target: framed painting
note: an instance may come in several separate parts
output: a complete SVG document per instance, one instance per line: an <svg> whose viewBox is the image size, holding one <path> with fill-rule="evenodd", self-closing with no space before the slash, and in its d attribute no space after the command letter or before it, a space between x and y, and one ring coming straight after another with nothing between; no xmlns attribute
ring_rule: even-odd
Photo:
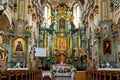
<svg viewBox="0 0 120 80"><path fill-rule="evenodd" d="M21 37L16 38L13 42L13 56L23 56L25 54L26 50L26 41Z"/></svg>
<svg viewBox="0 0 120 80"><path fill-rule="evenodd" d="M61 50L66 50L66 38L58 38L58 49Z"/></svg>
<svg viewBox="0 0 120 80"><path fill-rule="evenodd" d="M5 57L3 56L5 56L3 51L0 51L0 60L4 60Z"/></svg>
<svg viewBox="0 0 120 80"><path fill-rule="evenodd" d="M112 47L111 42L110 40L104 40L103 43L103 53L104 55L109 54L113 53L112 52L112 48L110 47Z"/></svg>
<svg viewBox="0 0 120 80"><path fill-rule="evenodd" d="M61 18L59 21L59 29L65 29L65 19Z"/></svg>

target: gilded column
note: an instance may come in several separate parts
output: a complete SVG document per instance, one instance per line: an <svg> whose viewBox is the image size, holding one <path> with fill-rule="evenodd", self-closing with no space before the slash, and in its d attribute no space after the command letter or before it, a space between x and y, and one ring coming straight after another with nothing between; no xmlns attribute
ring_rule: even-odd
<svg viewBox="0 0 120 80"><path fill-rule="evenodd" d="M56 55L55 54L55 44L54 44L56 40L55 39L55 35L53 35L52 38L52 56Z"/></svg>
<svg viewBox="0 0 120 80"><path fill-rule="evenodd" d="M70 38L69 34L67 38L68 42L68 57L70 57Z"/></svg>
<svg viewBox="0 0 120 80"><path fill-rule="evenodd" d="M72 52L72 35L70 35L70 42L69 53L70 51L69 55L71 56Z"/></svg>
<svg viewBox="0 0 120 80"><path fill-rule="evenodd" d="M80 35L78 35L78 36L78 46L79 50L81 47L80 44L81 46Z"/></svg>
<svg viewBox="0 0 120 80"><path fill-rule="evenodd" d="M70 48L72 48L72 36L70 34Z"/></svg>
<svg viewBox="0 0 120 80"><path fill-rule="evenodd" d="M48 35L44 34L44 46L43 46L45 49L47 44L46 43L47 38L46 40L47 36Z"/></svg>

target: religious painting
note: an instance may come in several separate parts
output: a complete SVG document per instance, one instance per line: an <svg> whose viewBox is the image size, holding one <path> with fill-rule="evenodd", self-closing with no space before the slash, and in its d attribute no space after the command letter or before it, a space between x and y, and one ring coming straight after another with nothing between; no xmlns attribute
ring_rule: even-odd
<svg viewBox="0 0 120 80"><path fill-rule="evenodd" d="M66 50L66 38L58 38L58 49L61 50Z"/></svg>
<svg viewBox="0 0 120 80"><path fill-rule="evenodd" d="M23 56L25 54L26 50L26 41L21 37L16 38L13 42L13 56Z"/></svg>
<svg viewBox="0 0 120 80"><path fill-rule="evenodd" d="M59 29L65 29L65 19L61 18L59 21Z"/></svg>
<svg viewBox="0 0 120 80"><path fill-rule="evenodd" d="M4 52L2 51L0 51L0 60L4 60Z"/></svg>
<svg viewBox="0 0 120 80"><path fill-rule="evenodd" d="M112 49L110 48L112 47L111 42L110 40L104 40L103 43L103 53L104 55L109 54L111 54L112 50L111 52Z"/></svg>

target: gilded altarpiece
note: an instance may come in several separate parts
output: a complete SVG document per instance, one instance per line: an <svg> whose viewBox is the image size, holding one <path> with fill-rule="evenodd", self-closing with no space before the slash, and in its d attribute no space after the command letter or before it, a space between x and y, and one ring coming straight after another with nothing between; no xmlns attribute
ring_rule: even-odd
<svg viewBox="0 0 120 80"><path fill-rule="evenodd" d="M79 33L79 30L81 29L76 29L74 24L73 19L72 11L70 11L69 7L68 7L64 4L60 4L56 7L55 8L55 12L53 12L53 15L51 15L53 21L52 22L49 28L46 28L46 26L41 26L39 30L39 35L40 33L39 38L40 36L39 40L39 44L41 48L42 47L44 46L42 45L45 40L46 44L46 47L48 47L50 51L49 54L50 56L46 58L46 62L44 57L43 64L49 63L47 64L62 64L62 63L75 65L77 67L85 68L85 66L82 67L80 66L84 64L82 61L83 59L82 60L81 56L77 56L76 58L75 53L74 47L78 47L80 50L81 45L83 44L81 41L82 40L84 40L84 44L85 43L85 38L84 38L85 36L81 37L84 39L81 39L80 36L81 34L85 34L85 29L82 29L81 32L83 33ZM44 35L46 34L47 35L47 39L44 39L43 36ZM77 65L78 63L81 64L81 65ZM81 42L82 44L80 44ZM76 59L77 57L77 61ZM80 35L77 35L78 34ZM86 60L86 57L85 58Z"/></svg>

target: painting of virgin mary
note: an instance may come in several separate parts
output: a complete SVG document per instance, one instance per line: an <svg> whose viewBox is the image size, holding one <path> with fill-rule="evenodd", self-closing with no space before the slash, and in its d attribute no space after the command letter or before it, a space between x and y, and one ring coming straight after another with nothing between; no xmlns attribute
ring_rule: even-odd
<svg viewBox="0 0 120 80"><path fill-rule="evenodd" d="M26 41L21 37L16 38L13 42L13 53L15 54L12 54L16 56L19 55L24 55L24 54L26 51Z"/></svg>

